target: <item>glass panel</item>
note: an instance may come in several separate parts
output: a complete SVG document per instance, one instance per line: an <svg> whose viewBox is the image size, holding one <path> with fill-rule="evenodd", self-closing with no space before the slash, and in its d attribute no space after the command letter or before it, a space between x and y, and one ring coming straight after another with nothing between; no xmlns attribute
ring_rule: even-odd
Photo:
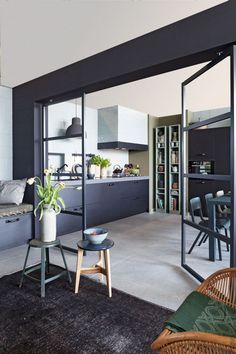
<svg viewBox="0 0 236 354"><path fill-rule="evenodd" d="M227 112L230 112L230 58L228 57L222 61L206 72L194 80L185 87L185 108L187 111L187 126L197 122L202 121Z"/></svg>
<svg viewBox="0 0 236 354"><path fill-rule="evenodd" d="M215 260L209 254L209 249L214 249L214 245L209 242L209 236L204 228L211 230L213 230L214 220L215 222L215 232L220 233L227 241L230 237L230 182L220 181L191 179L185 178L188 185L186 192L186 206L187 212L184 218L190 222L194 222L195 226L184 225L186 240L186 247L185 251L186 255L186 264L188 265L204 278L220 268L228 267L230 263L230 255L229 248L224 241L215 241ZM225 205L220 200L215 198L221 198L222 194L229 204ZM213 210L215 210L215 214L211 214ZM211 204L213 200L215 204ZM196 227L199 226L200 230ZM219 259L221 256L222 260Z"/></svg>
<svg viewBox="0 0 236 354"><path fill-rule="evenodd" d="M80 124L81 122L82 110L81 99L82 98L78 98L73 100L51 105L46 108L45 121L45 137L65 136L67 129L72 123L72 118L80 118ZM48 124L46 123L48 119Z"/></svg>
<svg viewBox="0 0 236 354"><path fill-rule="evenodd" d="M225 242L220 241L220 247L222 260L219 259L219 248L218 241L216 241L216 260L213 262L209 260L209 236L203 233L199 234L199 230L193 227L184 224L186 235L186 264L196 271L198 274L204 278L206 278L213 273L223 268L228 268L230 265L230 253ZM193 247L193 243L197 241L195 246ZM192 247L194 248L191 250Z"/></svg>
<svg viewBox="0 0 236 354"><path fill-rule="evenodd" d="M222 121L202 127L201 129L193 129L184 134L186 134L188 150L188 164L187 173L201 174L222 175L230 175L230 118Z"/></svg>
<svg viewBox="0 0 236 354"><path fill-rule="evenodd" d="M81 179L81 176L76 175L82 173L82 168L81 139L79 138L74 138L72 139L67 139L51 141L46 142L43 144L47 145L47 149L45 149L45 165L53 170L55 180L68 180ZM48 154L46 153L48 149Z"/></svg>

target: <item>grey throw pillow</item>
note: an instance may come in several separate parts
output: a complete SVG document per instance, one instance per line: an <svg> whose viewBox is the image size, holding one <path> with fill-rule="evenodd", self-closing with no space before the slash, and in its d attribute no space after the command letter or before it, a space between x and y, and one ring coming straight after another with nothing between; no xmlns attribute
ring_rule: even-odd
<svg viewBox="0 0 236 354"><path fill-rule="evenodd" d="M0 204L14 204L19 205L22 203L26 186L26 183L27 179L23 179L21 180L1 181L0 182Z"/></svg>

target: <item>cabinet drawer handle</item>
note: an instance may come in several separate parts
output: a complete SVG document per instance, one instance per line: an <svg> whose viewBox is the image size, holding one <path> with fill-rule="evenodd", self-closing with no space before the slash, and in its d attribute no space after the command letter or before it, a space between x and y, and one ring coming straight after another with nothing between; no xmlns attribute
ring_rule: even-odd
<svg viewBox="0 0 236 354"><path fill-rule="evenodd" d="M108 183L108 186L114 186L114 183Z"/></svg>
<svg viewBox="0 0 236 354"><path fill-rule="evenodd" d="M206 153L201 153L199 154L197 155L199 156L206 156Z"/></svg>
<svg viewBox="0 0 236 354"><path fill-rule="evenodd" d="M6 220L5 223L12 223L17 222L21 219L18 218L14 219Z"/></svg>
<svg viewBox="0 0 236 354"><path fill-rule="evenodd" d="M140 182L138 181L134 181L135 184L138 184Z"/></svg>

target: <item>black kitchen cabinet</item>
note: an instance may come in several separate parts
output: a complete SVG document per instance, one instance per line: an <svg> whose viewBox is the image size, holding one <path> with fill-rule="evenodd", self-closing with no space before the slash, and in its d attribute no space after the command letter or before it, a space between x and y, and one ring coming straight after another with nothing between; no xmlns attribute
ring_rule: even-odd
<svg viewBox="0 0 236 354"><path fill-rule="evenodd" d="M59 236L74 232L75 232L82 229L82 217L74 215L66 214L62 212L58 215L57 216L57 235Z"/></svg>
<svg viewBox="0 0 236 354"><path fill-rule="evenodd" d="M197 130L193 130L189 131L189 160L200 161L205 161L214 160L215 156L214 151L214 145L213 141L214 137L214 130L217 130L215 129L199 129Z"/></svg>
<svg viewBox="0 0 236 354"><path fill-rule="evenodd" d="M214 146L215 166L214 172L215 174L226 175L224 174L230 175L230 129L231 128L227 127L225 128L221 128L211 129L214 130Z"/></svg>
<svg viewBox="0 0 236 354"><path fill-rule="evenodd" d="M201 129L190 131L189 136L189 161L208 161L213 162L214 169L213 172L218 175L230 175L230 127L222 127L220 128ZM230 183L225 181L221 181L205 180L201 179L201 175L199 173L199 179L189 179L189 190L188 194L190 199L194 197L200 197L202 202L203 210L205 217L207 214L204 195L208 193L213 193L213 196L218 190L223 190L226 192L230 190Z"/></svg>
<svg viewBox="0 0 236 354"><path fill-rule="evenodd" d="M149 203L149 180L143 180L124 181L119 181L100 183L95 181L91 184L87 184L86 189L86 205L87 227L91 227L110 222L123 218L148 211ZM79 231L82 227L82 219L80 216L72 215L68 215L61 213L57 218L58 235L66 234L72 232ZM66 208L71 210L80 204L82 192L69 188L64 195L66 203Z"/></svg>
<svg viewBox="0 0 236 354"><path fill-rule="evenodd" d="M189 161L212 161L214 165L214 174L230 174L230 127L223 127L221 128L199 129L190 131L188 143L189 143Z"/></svg>

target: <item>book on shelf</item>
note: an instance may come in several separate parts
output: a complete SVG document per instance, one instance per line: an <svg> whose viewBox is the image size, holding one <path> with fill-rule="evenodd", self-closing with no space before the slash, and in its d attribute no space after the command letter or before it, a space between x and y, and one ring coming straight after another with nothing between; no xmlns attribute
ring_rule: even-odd
<svg viewBox="0 0 236 354"><path fill-rule="evenodd" d="M177 211L177 198L171 197L171 210L173 211Z"/></svg>

